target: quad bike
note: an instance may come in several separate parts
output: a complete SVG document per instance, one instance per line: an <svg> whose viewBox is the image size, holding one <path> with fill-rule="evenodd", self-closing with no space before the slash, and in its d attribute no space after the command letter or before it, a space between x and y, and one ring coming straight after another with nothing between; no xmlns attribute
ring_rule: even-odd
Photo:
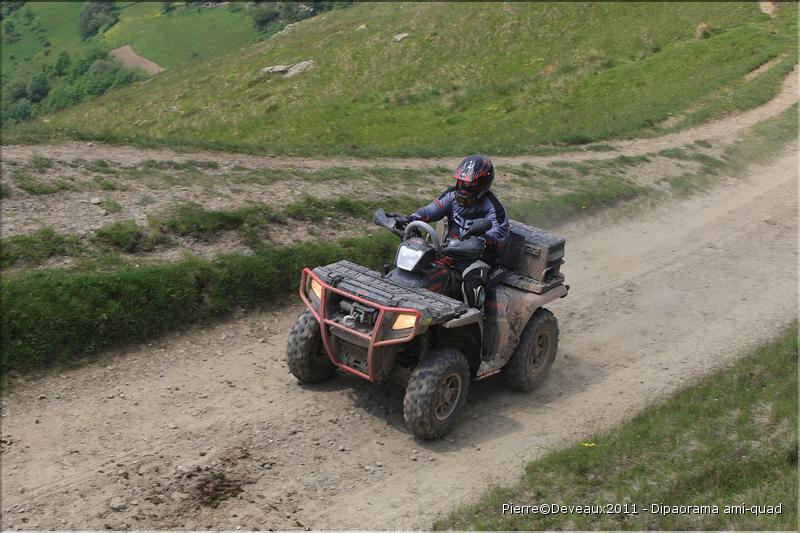
<svg viewBox="0 0 800 533"><path fill-rule="evenodd" d="M483 239L475 239L491 227L489 220L477 219L461 238L443 240L429 224L416 220L403 227L397 217L378 209L373 222L402 237L393 268L386 264L383 274L345 260L312 269L303 269L299 294L308 309L299 316L288 338L287 359L290 371L301 383L319 383L333 376L337 368L376 383L397 377L407 382L403 408L405 422L418 438L438 438L450 428L466 401L470 380L480 380L499 373L513 389L530 391L544 380L556 355L559 330L555 316L542 306L568 294L559 266L563 263L564 239L511 220L510 238L499 265L490 270L484 309L468 308L462 301L460 274L452 267L455 259L479 258L483 252Z"/></svg>

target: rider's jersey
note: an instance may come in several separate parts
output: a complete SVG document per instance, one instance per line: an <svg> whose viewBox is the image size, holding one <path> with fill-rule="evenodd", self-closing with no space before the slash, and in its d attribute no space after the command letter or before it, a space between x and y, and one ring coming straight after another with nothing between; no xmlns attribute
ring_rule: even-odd
<svg viewBox="0 0 800 533"><path fill-rule="evenodd" d="M486 239L486 251L481 260L491 263L497 260L499 254L505 246L509 235L509 221L506 210L502 204L491 191L486 193L475 205L463 206L456 201L454 187L446 190L429 204L411 215L411 219L427 222L437 221L447 216L448 222L448 233L451 238L459 238L472 224L475 219L485 218L492 222L492 226L483 237Z"/></svg>

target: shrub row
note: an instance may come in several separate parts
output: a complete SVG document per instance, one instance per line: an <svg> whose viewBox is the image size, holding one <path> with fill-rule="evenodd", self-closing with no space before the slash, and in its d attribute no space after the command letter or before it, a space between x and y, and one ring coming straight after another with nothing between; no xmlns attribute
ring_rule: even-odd
<svg viewBox="0 0 800 533"><path fill-rule="evenodd" d="M174 263L139 267L126 266L111 272L72 272L61 270L49 270L4 277L1 284L0 303L2 310L1 371L27 371L56 363L64 363L125 342L140 341L195 323L219 317L238 307L249 308L263 306L296 292L301 267L325 264L346 258L359 263L377 267L390 258L397 241L389 233L371 237L344 240L337 243L304 243L290 247L264 249L253 255L226 255L211 261L192 259Z"/></svg>

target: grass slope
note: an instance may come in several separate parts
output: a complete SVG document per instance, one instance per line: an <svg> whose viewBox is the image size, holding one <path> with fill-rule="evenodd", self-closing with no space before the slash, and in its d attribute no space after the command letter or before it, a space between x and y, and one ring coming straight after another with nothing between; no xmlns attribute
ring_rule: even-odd
<svg viewBox="0 0 800 533"><path fill-rule="evenodd" d="M231 52L257 40L259 34L255 31L251 16L244 10L234 13L224 8L206 8L192 9L178 8L168 15L161 12L160 2L140 2L128 5L121 10L120 21L103 35L103 41L111 48L130 44L136 53L168 69L199 59L211 58Z"/></svg>
<svg viewBox="0 0 800 533"><path fill-rule="evenodd" d="M571 143L638 134L696 103L711 102L714 114L764 101L777 91L776 83L756 83L756 96L726 105L711 97L765 62L783 53L796 58L796 5L783 4L775 20L761 13L755 3L511 3L507 4L445 3L369 3L319 16L294 26L292 30L215 61L195 62L190 68L176 69L145 85L113 92L89 104L74 107L32 127L36 133L152 144L190 145L222 149L302 154L427 155L473 152L524 153L543 143ZM287 64L313 58L318 67L292 79L262 76L260 69L266 65ZM714 28L706 39L697 39L693 34L701 22ZM403 31L411 35L396 43L392 36Z"/></svg>
<svg viewBox="0 0 800 533"><path fill-rule="evenodd" d="M254 29L252 19L245 11L234 12L223 7L211 8L190 8L178 7L170 14L161 14L161 2L140 2L118 1L120 20L101 36L84 42L78 31L78 18L85 2L29 2L10 17L20 38L17 42L2 45L2 78L29 77L43 64L53 64L60 51L67 51L74 58L84 55L91 46L98 44L109 49L130 44L135 52L169 69L201 59L208 59L231 52L257 40L259 35ZM25 24L23 14L29 8L34 16L32 24ZM32 28L38 23L43 30L43 39L37 39ZM50 46L46 51L42 40L50 41Z"/></svg>
<svg viewBox="0 0 800 533"><path fill-rule="evenodd" d="M665 403L655 406L618 428L528 464L524 478L517 487L490 490L478 503L454 513L451 517L435 526L439 529L473 530L593 530L602 529L657 530L796 530L798 498L797 464L798 374L798 330L796 325L774 342L758 350L731 367L679 393ZM609 503L636 505L638 514L504 514L501 507L506 503L518 505L601 505ZM653 503L665 505L718 505L720 514L650 513ZM782 502L782 514L725 514L724 505L775 506Z"/></svg>
<svg viewBox="0 0 800 533"><path fill-rule="evenodd" d="M59 52L64 49L73 56L78 55L85 51L85 45L78 31L78 16L83 6L83 2L27 2L26 6L14 13L10 18L20 39L13 43L5 43L0 47L2 60L2 78L22 77L27 78L36 70L39 63L54 63ZM41 26L45 39L51 42L51 51L46 52L42 39L38 39L33 31L33 25L37 22ZM23 13L27 8L35 15L31 24L24 23Z"/></svg>

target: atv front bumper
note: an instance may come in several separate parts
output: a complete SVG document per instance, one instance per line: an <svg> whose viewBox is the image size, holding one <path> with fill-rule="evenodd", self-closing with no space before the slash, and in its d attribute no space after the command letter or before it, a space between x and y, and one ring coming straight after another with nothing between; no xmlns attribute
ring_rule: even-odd
<svg viewBox="0 0 800 533"><path fill-rule="evenodd" d="M311 269L305 268L301 274L300 297L319 323L322 341L327 354L334 365L348 372L370 381L379 381L388 378L394 364L394 359L398 346L412 340L428 326L423 323L422 313L416 309L383 305L358 294L341 289L325 281Z"/></svg>

